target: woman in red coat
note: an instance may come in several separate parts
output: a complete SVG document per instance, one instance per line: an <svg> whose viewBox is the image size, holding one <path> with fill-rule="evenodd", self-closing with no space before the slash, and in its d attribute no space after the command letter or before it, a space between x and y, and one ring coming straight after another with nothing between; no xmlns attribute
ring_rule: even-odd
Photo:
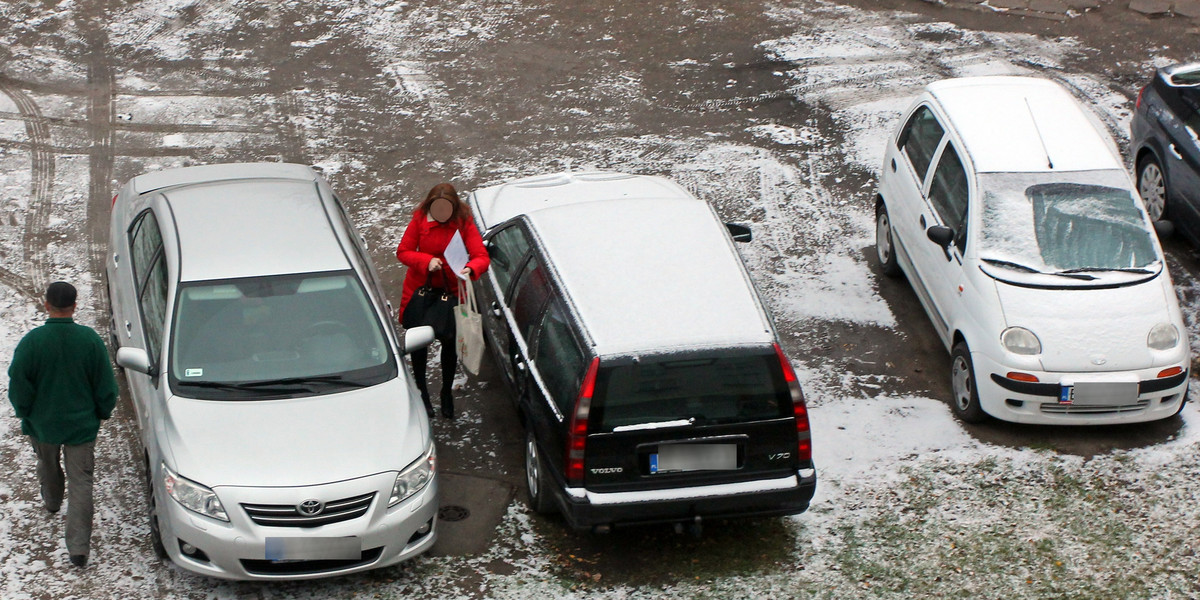
<svg viewBox="0 0 1200 600"><path fill-rule="evenodd" d="M460 273L470 279L478 279L491 263L480 234L471 217L469 206L461 201L453 186L447 183L441 183L433 187L417 208L397 247L397 257L408 269L404 282L399 315L404 315L405 308L416 290L427 284L436 289L447 289L457 294L457 277L449 271L444 255L445 249L456 232L460 233L470 259ZM444 417L454 419L452 389L457 363L455 332L451 331L447 337L440 338L442 371L441 392L441 411ZM410 354L414 376L427 410L431 416L433 411L427 388L426 377L428 349L421 349Z"/></svg>

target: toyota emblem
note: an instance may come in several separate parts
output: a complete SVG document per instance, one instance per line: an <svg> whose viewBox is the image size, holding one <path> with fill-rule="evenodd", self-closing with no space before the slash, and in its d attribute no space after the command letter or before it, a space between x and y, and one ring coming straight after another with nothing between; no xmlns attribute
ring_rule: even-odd
<svg viewBox="0 0 1200 600"><path fill-rule="evenodd" d="M298 513L305 516L315 516L321 514L324 509L324 503L315 499L309 499L300 503L295 507Z"/></svg>

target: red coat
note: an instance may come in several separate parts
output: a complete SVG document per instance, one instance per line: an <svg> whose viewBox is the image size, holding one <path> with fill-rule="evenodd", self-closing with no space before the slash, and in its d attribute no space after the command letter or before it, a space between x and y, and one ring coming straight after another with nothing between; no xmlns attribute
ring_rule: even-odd
<svg viewBox="0 0 1200 600"><path fill-rule="evenodd" d="M408 268L404 282L399 312L402 316L409 299L416 290L432 279L431 284L436 287L446 286L457 292L456 277L445 263L444 251L456 231L460 232L469 256L467 265L472 271L472 279L477 280L489 266L490 259L477 228L469 218L459 221L450 221L444 224L428 219L426 213L417 210L407 227L397 248L397 259ZM444 267L432 273L428 271L429 262L435 257L442 261Z"/></svg>

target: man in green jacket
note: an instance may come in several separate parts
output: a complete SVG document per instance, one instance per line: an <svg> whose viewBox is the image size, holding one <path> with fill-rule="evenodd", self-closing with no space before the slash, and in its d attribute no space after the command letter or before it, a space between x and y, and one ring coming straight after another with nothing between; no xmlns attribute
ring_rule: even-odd
<svg viewBox="0 0 1200 600"><path fill-rule="evenodd" d="M87 563L93 518L93 479L94 447L101 420L110 418L118 396L118 390L103 339L91 328L73 323L77 293L74 287L63 281L48 285L44 305L50 317L45 324L29 332L19 342L9 369L9 398L25 434L29 436L37 458L41 496L47 511L57 513L63 500L64 485L63 462L68 484L66 542L71 563L81 568Z"/></svg>

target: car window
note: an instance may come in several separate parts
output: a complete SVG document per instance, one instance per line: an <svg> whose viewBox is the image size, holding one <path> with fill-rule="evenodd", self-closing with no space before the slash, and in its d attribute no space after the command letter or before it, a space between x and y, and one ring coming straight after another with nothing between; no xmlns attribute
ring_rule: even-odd
<svg viewBox="0 0 1200 600"><path fill-rule="evenodd" d="M347 386L370 385L391 377L395 369L381 322L354 271L342 271L181 283L171 339L172 344L170 377L173 385L182 386L190 397L211 397L223 399L257 399L272 386L243 390L224 388L213 384L240 384L301 378L317 378L300 384L291 384L290 391L307 394L346 390Z"/></svg>
<svg viewBox="0 0 1200 600"><path fill-rule="evenodd" d="M664 357L643 357L635 362L601 363L591 407L590 428L595 427L597 431L612 431L616 428L685 420L700 425L744 422L785 417L793 414L789 391L775 353L739 351L735 353L698 352L693 354Z"/></svg>
<svg viewBox="0 0 1200 600"><path fill-rule="evenodd" d="M1053 273L1066 270L1083 270L1085 275L1077 279L1063 278L1058 284L1086 284L1094 277L1103 276L1095 270L1114 269L1145 269L1161 259L1153 243L1154 233L1146 224L1143 210L1134 192L1128 188L1128 178L1122 170L1107 171L1026 173L986 173L979 176L982 193L981 227L978 243L980 257L1021 266L1015 275L1027 272Z"/></svg>
<svg viewBox="0 0 1200 600"><path fill-rule="evenodd" d="M948 143L944 149L930 184L929 199L945 225L953 228L956 233L956 243L960 249L965 247L966 237L966 221L968 201L968 184L965 170L953 145Z"/></svg>
<svg viewBox="0 0 1200 600"><path fill-rule="evenodd" d="M151 210L146 210L136 218L130 232L131 260L135 282L139 286L139 290L155 256L160 250L162 246L161 233L154 214Z"/></svg>
<svg viewBox="0 0 1200 600"><path fill-rule="evenodd" d="M930 163L944 133L944 130L930 109L926 106L921 106L914 113L902 131L897 142L898 148L904 152L912 165L915 174L923 183Z"/></svg>
<svg viewBox="0 0 1200 600"><path fill-rule="evenodd" d="M581 383L585 358L574 338L567 317L567 312L561 299L554 299L548 308L538 333L534 355L534 362L550 396L562 414L570 414Z"/></svg>
<svg viewBox="0 0 1200 600"><path fill-rule="evenodd" d="M514 224L498 232L489 239L491 263L489 268L495 277L502 291L506 289L522 259L529 248L529 243L526 235L519 225Z"/></svg>
<svg viewBox="0 0 1200 600"><path fill-rule="evenodd" d="M160 252L150 268L144 287L140 290L139 303L143 319L143 325L147 346L147 351L157 365L159 359L162 342L163 327L165 319L167 290L168 284L167 272L163 256Z"/></svg>
<svg viewBox="0 0 1200 600"><path fill-rule="evenodd" d="M550 294L549 282L544 268L537 256L529 259L517 280L511 303L512 309L518 330L526 340L533 326L537 321Z"/></svg>

